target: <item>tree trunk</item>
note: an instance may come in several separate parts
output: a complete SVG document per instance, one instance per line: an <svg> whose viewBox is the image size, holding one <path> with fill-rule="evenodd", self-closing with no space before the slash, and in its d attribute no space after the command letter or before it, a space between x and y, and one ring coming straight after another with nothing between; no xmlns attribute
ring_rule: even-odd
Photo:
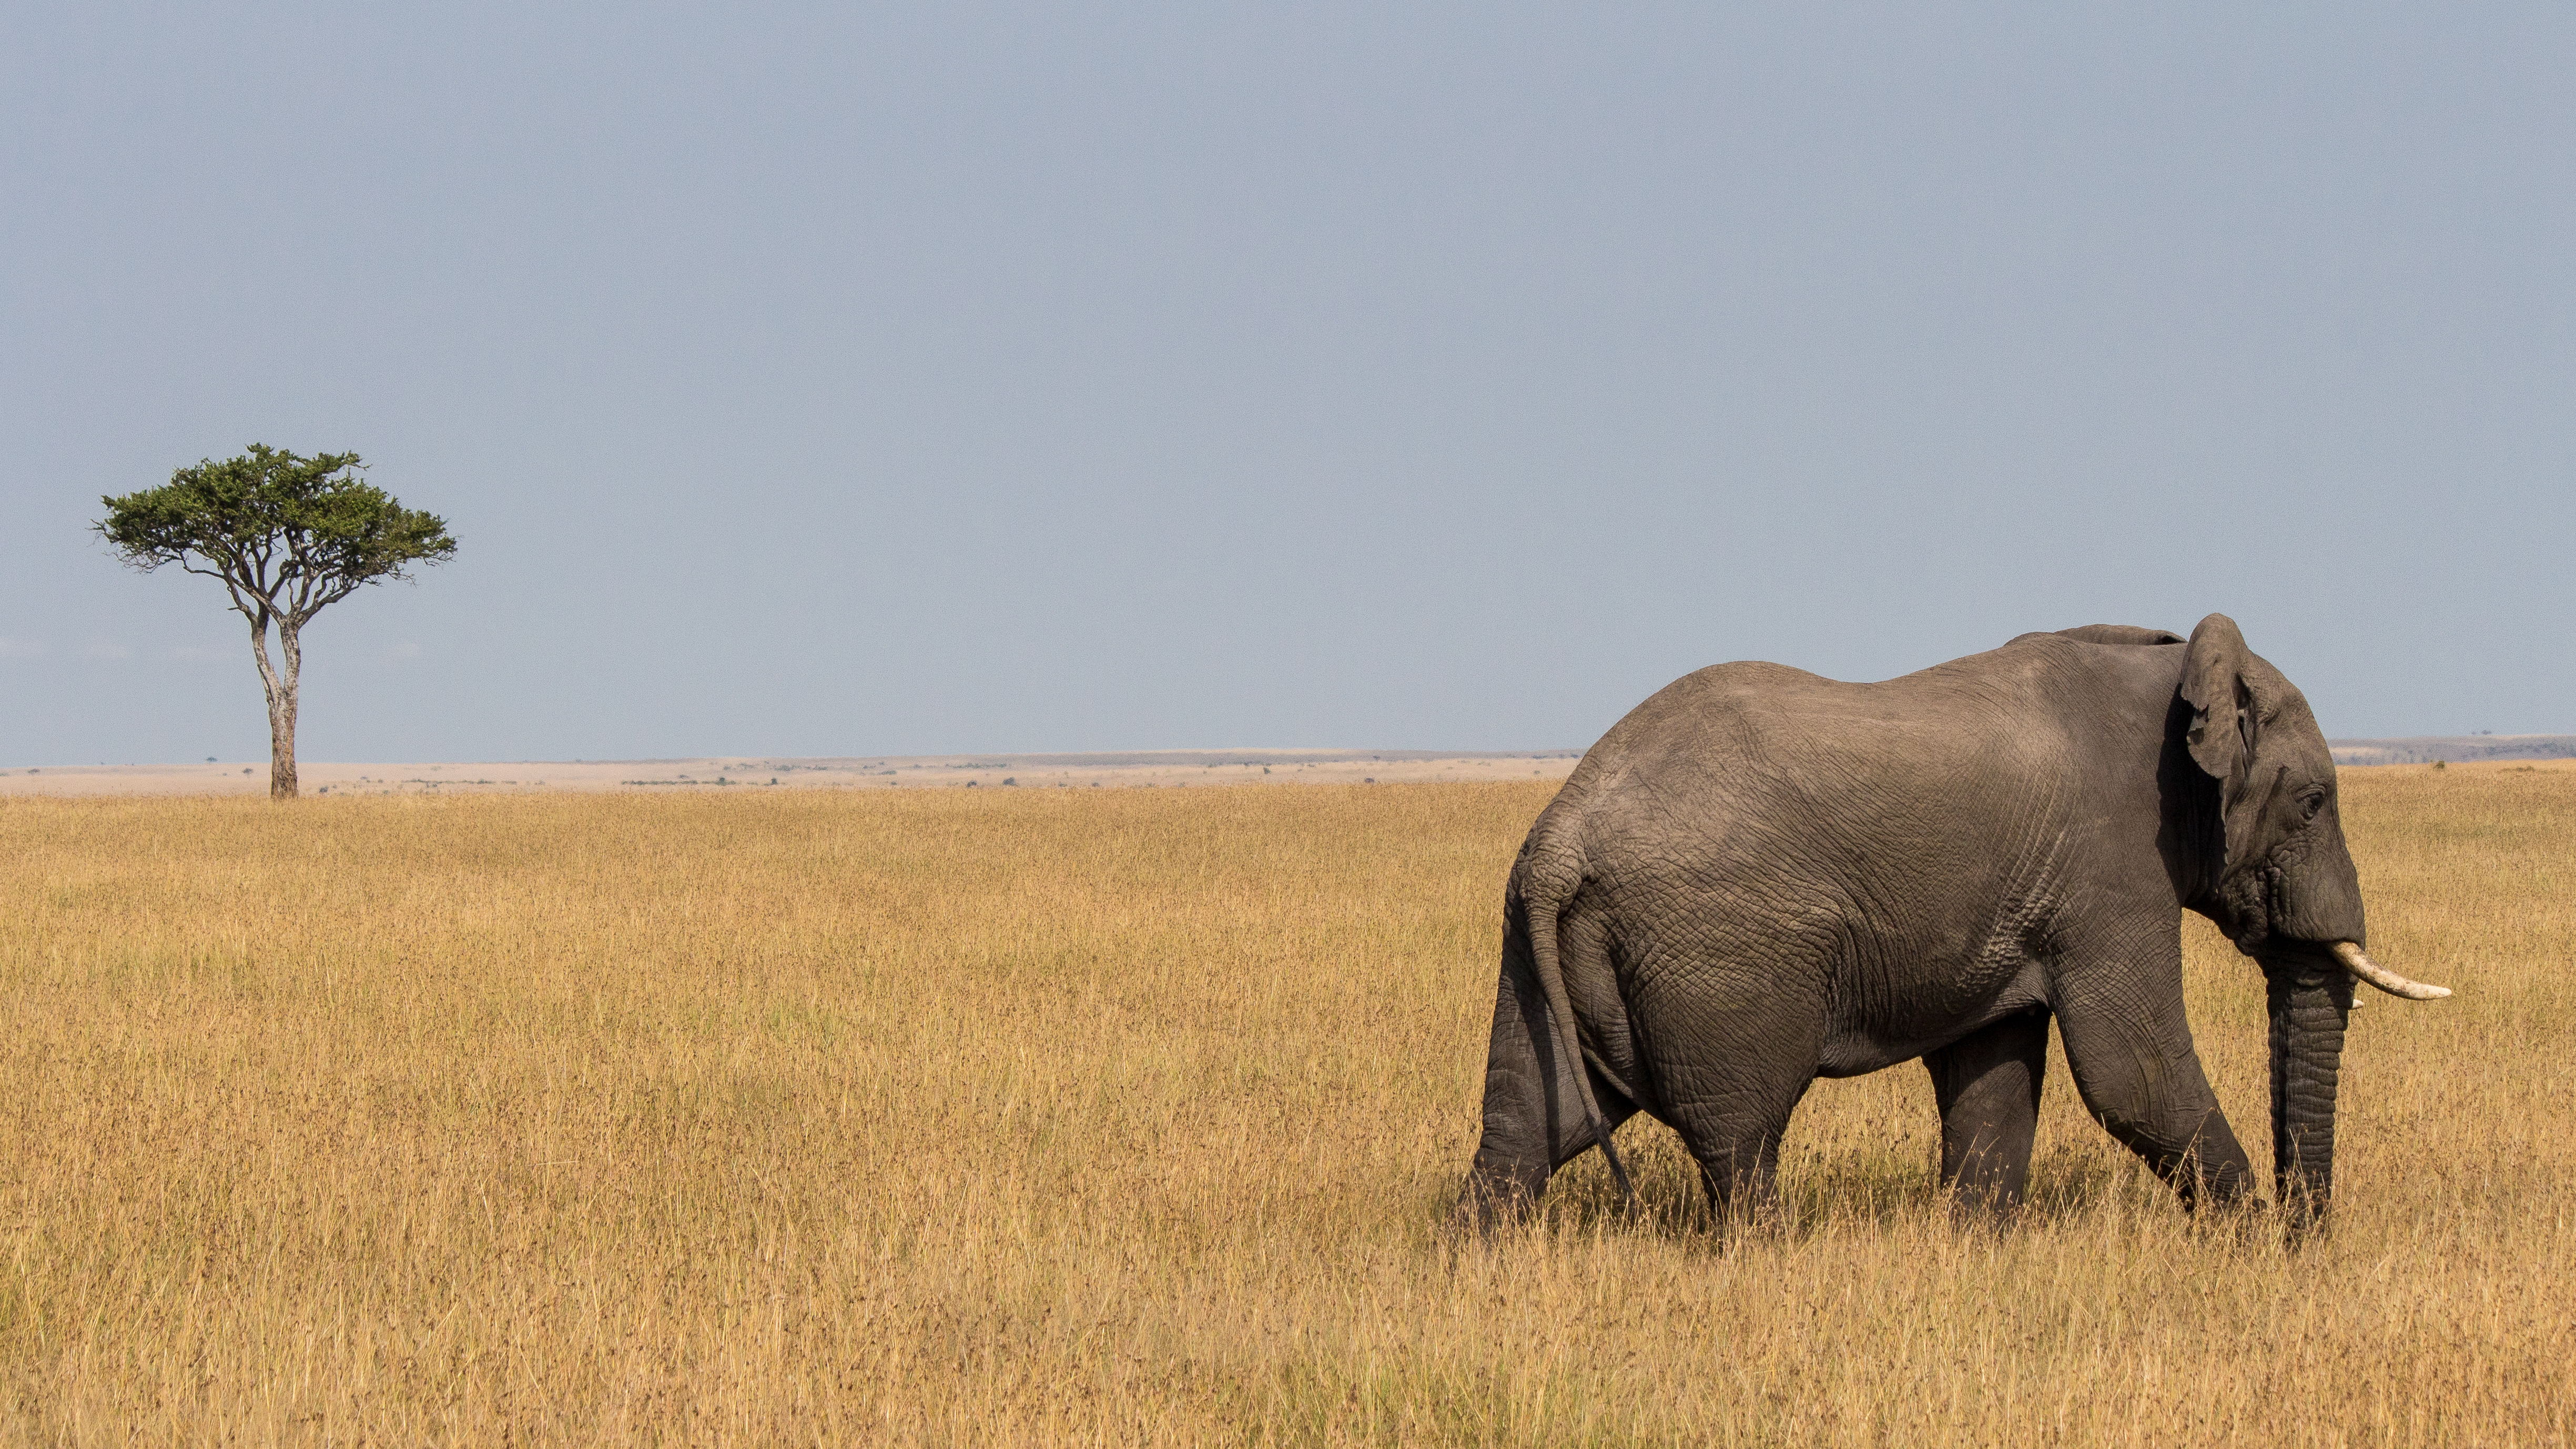
<svg viewBox="0 0 2576 1449"><path fill-rule="evenodd" d="M271 727L272 753L271 799L284 800L296 798L298 792L295 747L297 689L300 666L300 646L297 628L290 622L280 621L280 636L286 669L282 678L273 666L267 647L267 620L254 618L252 624L254 651L265 691Z"/></svg>

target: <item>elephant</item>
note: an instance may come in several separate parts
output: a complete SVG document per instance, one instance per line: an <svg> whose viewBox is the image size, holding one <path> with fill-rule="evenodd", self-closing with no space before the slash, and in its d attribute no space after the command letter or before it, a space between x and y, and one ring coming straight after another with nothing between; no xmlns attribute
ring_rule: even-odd
<svg viewBox="0 0 2576 1449"><path fill-rule="evenodd" d="M1999 648L1880 683L1842 683L1771 663L1718 664L1675 681L1629 713L1588 752L1530 830L1507 879L1504 940L1477 1146L1455 1215L1473 1231L1528 1213L1556 1169L1597 1145L1631 1208L1636 1198L1610 1134L1637 1111L1675 1129L1720 1214L1773 1210L1782 1135L1810 1083L1924 1060L1941 1120L1940 1186L1966 1208L2002 1216L2024 1196L2052 1020L2086 1109L2192 1207L2252 1202L2254 1171L2207 1082L2184 1011L2180 923L2186 909L2210 918L2265 974L2276 1200L2297 1233L2321 1223L2331 1198L2337 1073L2356 980L2415 1000L2449 995L2381 968L2367 955L2363 900L2338 817L2336 767L2305 697L2218 613L2190 635L2111 624L2021 635Z"/></svg>

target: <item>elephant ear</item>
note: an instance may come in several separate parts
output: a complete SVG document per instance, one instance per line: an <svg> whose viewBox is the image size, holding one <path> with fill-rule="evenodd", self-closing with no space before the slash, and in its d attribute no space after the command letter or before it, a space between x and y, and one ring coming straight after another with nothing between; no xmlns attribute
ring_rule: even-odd
<svg viewBox="0 0 2576 1449"><path fill-rule="evenodd" d="M2186 737L2190 754L2203 771L2223 785L2234 785L2251 766L2259 720L2254 694L2246 679L2250 653L2234 620L2214 612L2199 623L2189 639L2178 693L2194 712Z"/></svg>

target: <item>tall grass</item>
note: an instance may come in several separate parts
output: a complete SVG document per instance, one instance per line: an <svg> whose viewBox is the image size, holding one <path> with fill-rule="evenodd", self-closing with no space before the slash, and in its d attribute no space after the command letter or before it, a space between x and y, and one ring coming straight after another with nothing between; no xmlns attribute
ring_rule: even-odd
<svg viewBox="0 0 2576 1449"><path fill-rule="evenodd" d="M1547 786L309 800L13 800L0 805L0 976L13 1006L0 1060L0 1430L12 1440L1331 1443L2306 1442L2544 1443L2567 1439L2576 1387L2576 1086L2566 963L2576 942L2576 772L2353 771L2344 803L2383 962L2460 989L2454 1001L2366 1009L2347 1052L2334 1233L2294 1256L2261 1223L2192 1222L2081 1113L2054 1062L2030 1214L2003 1234L1953 1226L1931 1191L1937 1128L1919 1067L1817 1086L1791 1130L1784 1230L1727 1236L1694 1223L1694 1169L1664 1130L1624 1129L1649 1214L1622 1219L1594 1158L1561 1177L1540 1225L1484 1247L1446 1243L1439 1228L1473 1145L1505 869ZM2187 966L2203 1054L2240 1133L2265 1140L2260 977L2195 920Z"/></svg>

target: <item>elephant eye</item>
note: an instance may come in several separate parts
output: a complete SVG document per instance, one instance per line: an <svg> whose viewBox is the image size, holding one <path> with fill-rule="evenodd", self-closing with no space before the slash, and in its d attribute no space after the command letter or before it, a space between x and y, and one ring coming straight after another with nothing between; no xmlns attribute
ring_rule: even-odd
<svg viewBox="0 0 2576 1449"><path fill-rule="evenodd" d="M2325 795L2321 792L2306 796L2301 803L2301 812L2303 821L2312 820L2319 814L2325 801Z"/></svg>

